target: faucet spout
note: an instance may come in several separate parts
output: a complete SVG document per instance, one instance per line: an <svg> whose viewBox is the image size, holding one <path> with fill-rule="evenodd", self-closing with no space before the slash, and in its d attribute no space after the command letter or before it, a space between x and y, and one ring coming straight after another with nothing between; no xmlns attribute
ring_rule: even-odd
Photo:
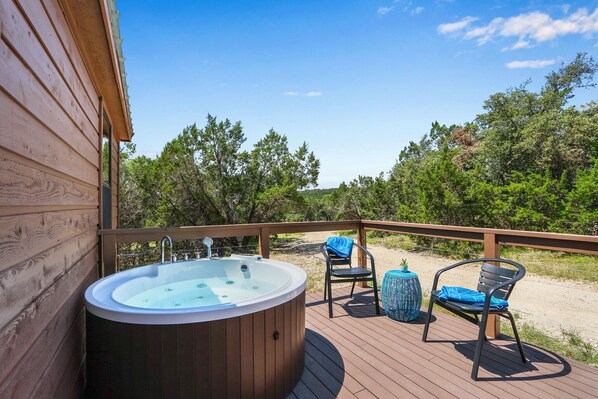
<svg viewBox="0 0 598 399"><path fill-rule="evenodd" d="M165 245L167 241L168 241L170 249L171 259L172 260L173 247L173 243L171 237L165 235L161 241L161 263L165 263Z"/></svg>
<svg viewBox="0 0 598 399"><path fill-rule="evenodd" d="M212 239L209 237L205 237L202 242L206 247L207 251L207 258L210 259L212 255L211 254L211 247L213 244L213 239Z"/></svg>

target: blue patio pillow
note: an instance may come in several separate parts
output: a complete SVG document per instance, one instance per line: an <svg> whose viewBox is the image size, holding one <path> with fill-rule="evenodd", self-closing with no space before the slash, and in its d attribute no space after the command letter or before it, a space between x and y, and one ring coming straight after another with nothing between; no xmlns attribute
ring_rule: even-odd
<svg viewBox="0 0 598 399"><path fill-rule="evenodd" d="M437 296L442 299L446 300L474 305L483 306L484 302L486 298L486 294L473 290L462 287L450 286L443 286ZM508 308L508 301L491 296L490 307L496 309Z"/></svg>
<svg viewBox="0 0 598 399"><path fill-rule="evenodd" d="M352 253L353 245L353 239L346 237L335 236L333 237L329 237L326 242L327 251L337 256L344 258L350 258Z"/></svg>

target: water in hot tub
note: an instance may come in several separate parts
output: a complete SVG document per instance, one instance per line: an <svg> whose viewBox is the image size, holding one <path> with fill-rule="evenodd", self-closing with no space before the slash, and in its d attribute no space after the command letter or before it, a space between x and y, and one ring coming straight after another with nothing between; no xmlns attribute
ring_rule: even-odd
<svg viewBox="0 0 598 399"><path fill-rule="evenodd" d="M149 289L138 294L125 301L125 305L150 309L179 309L197 307L204 307L225 304L233 304L254 299L278 288L274 283L251 279L232 279L217 277L181 281Z"/></svg>

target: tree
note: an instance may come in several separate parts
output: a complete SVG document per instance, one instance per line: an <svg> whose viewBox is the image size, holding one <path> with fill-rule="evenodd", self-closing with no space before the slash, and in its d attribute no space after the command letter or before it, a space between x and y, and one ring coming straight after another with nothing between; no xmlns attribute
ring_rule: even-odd
<svg viewBox="0 0 598 399"><path fill-rule="evenodd" d="M347 184L343 182L335 191L326 198L329 203L328 209L333 209L334 219L360 219L391 220L393 213L392 204L388 196L388 183L384 178L383 173L376 177L360 176Z"/></svg>
<svg viewBox="0 0 598 399"><path fill-rule="evenodd" d="M157 159L151 160L145 157L134 158L127 167L133 177L127 181L131 190L137 190L136 196L144 203L141 207L146 212L148 205L155 210L148 213L143 224L166 226L253 223L282 220L291 209L303 206L303 198L298 194L298 190L317 184L319 162L305 143L293 152L289 151L287 138L272 130L249 151L241 149L246 140L240 121L232 124L229 120L219 121L209 114L205 127L199 130L195 124L184 129L180 135L166 145ZM136 224L141 222L129 212Z"/></svg>
<svg viewBox="0 0 598 399"><path fill-rule="evenodd" d="M566 205L562 220L567 222L566 230L579 234L598 235L598 157L594 163L592 168L588 170L580 171L574 185L572 190L568 193Z"/></svg>
<svg viewBox="0 0 598 399"><path fill-rule="evenodd" d="M586 168L590 166L598 145L598 119L596 115L596 103L590 103L587 108L581 110L576 107L566 107L568 101L573 98L575 89L593 87L592 79L598 68L592 57L579 53L574 61L547 75L545 85L539 93L529 92L528 87L529 81L518 87L491 96L484 103L485 113L478 115L476 122L479 126L478 138L482 143L476 152L477 161L485 166L485 171L488 178L497 184L508 184L513 170L524 174L535 173L543 175L548 172L552 178L557 179L564 173L572 180L578 168Z"/></svg>

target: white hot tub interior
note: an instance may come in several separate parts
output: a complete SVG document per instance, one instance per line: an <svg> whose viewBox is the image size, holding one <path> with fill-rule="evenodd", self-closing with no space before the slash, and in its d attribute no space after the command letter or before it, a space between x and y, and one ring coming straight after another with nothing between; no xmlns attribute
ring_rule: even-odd
<svg viewBox="0 0 598 399"><path fill-rule="evenodd" d="M114 289L112 293L112 299L122 304L134 307L150 309L178 309L220 305L235 304L258 298L284 288L290 283L291 278L290 274L279 268L266 267L262 264L240 259L219 259L211 262L201 261L187 261L165 267L156 267L156 273L135 278L125 282Z"/></svg>
<svg viewBox="0 0 598 399"><path fill-rule="evenodd" d="M188 323L223 319L242 315L274 307L296 297L304 291L307 276L301 268L284 262L280 262L255 256L232 255L231 257L183 261L142 266L120 272L104 278L89 286L85 295L88 310L97 316L119 322L147 324L167 324Z"/></svg>

